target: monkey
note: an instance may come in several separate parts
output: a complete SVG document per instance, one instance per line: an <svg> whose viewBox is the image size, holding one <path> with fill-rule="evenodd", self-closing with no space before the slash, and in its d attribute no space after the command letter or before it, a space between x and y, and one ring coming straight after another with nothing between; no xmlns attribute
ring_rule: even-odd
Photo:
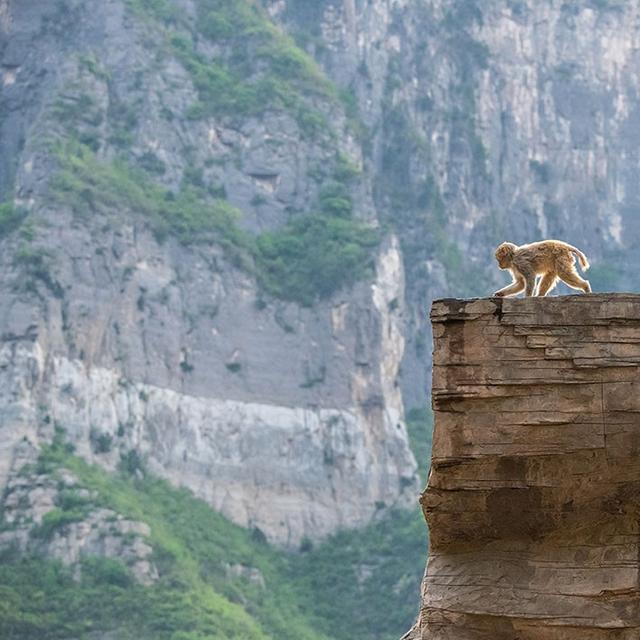
<svg viewBox="0 0 640 640"><path fill-rule="evenodd" d="M581 290L585 293L591 293L591 285L576 272L574 254L578 257L582 270L586 271L590 266L585 254L571 245L558 240L547 240L519 246L509 242L505 242L499 245L494 254L500 269L509 270L513 277L513 282L495 293L496 298L516 295L525 289L525 296L546 296L556 285L559 278L572 288ZM542 276L536 287L536 275Z"/></svg>

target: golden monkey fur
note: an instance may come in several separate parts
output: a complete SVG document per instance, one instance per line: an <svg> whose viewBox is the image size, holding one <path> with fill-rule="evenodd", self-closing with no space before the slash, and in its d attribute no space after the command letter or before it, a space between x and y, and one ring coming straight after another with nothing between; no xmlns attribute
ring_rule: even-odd
<svg viewBox="0 0 640 640"><path fill-rule="evenodd" d="M509 270L513 277L513 282L508 286L496 292L495 296L502 297L515 295L524 290L526 296L546 296L556 285L559 278L572 288L581 290L586 293L591 293L591 288L589 282L580 277L575 267L575 259L574 255L578 257L582 270L586 271L589 267L589 263L584 253L569 244L555 240L548 240L519 246L508 242L503 243L495 250L495 256L500 268ZM542 276L539 282L536 288L536 276Z"/></svg>

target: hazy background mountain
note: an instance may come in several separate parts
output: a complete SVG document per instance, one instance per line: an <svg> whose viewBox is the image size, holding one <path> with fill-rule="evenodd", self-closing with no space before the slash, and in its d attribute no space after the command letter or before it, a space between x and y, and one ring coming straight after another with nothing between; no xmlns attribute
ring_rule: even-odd
<svg viewBox="0 0 640 640"><path fill-rule="evenodd" d="M578 245L591 257L593 290L632 288L638 260L640 103L638 99L638 8L623 2L498 1L311 0L0 0L0 264L0 485L2 489L0 630L9 638L395 638L408 627L417 607L426 533L415 506L428 461L430 340L427 311L435 296L486 296L506 280L492 263L493 247L505 238L519 243L554 236Z"/></svg>

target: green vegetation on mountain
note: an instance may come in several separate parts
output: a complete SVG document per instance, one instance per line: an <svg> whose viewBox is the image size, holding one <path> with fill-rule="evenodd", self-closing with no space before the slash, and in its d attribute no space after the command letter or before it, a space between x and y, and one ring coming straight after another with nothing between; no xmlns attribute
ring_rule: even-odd
<svg viewBox="0 0 640 640"><path fill-rule="evenodd" d="M24 220L26 216L26 211L20 207L16 207L12 202L4 202L0 204L0 236L10 232L18 228Z"/></svg>
<svg viewBox="0 0 640 640"><path fill-rule="evenodd" d="M210 116L242 117L259 115L268 109L285 109L295 116L304 133L315 134L328 129L326 119L311 103L310 98L334 101L339 97L333 86L322 73L313 59L295 45L293 40L269 20L263 9L248 0L196 0L197 14L195 21L190 20L168 0L129 0L129 5L141 15L151 18L164 26L169 45L190 75L200 97L190 110L190 116L195 119ZM201 39L215 44L216 55L205 53L204 47L198 45Z"/></svg>
<svg viewBox="0 0 640 640"><path fill-rule="evenodd" d="M277 231L260 234L256 239L256 259L258 267L258 279L263 288L274 296L299 302L304 305L311 305L316 299L330 296L334 291L371 276L373 272L373 261L372 250L379 242L379 232L353 219L353 205L348 186L356 177L358 171L343 158L339 158L331 181L327 182L320 192L317 210L314 214L297 216Z"/></svg>
<svg viewBox="0 0 640 640"><path fill-rule="evenodd" d="M137 21L150 30L148 41L158 60L168 56L176 58L189 73L200 98L187 112L187 118L214 117L242 123L268 109L292 112L303 134L323 132L322 143L330 158L312 176L320 185L319 197L303 211L291 210L290 220L279 228L253 236L240 227L241 211L228 202L224 187L204 171L223 158L209 158L211 165L186 164L179 188L159 183L168 167L152 150L133 151L140 119L141 97L133 91L132 97L110 90L107 107L94 81L110 86L114 79L95 54L78 56L80 76L61 91L48 112L53 122L50 144L60 167L50 184L53 197L80 216L104 218L106 225L124 212L145 216L160 241L172 235L183 243L219 243L235 265L254 275L262 290L273 296L307 306L373 274L373 252L380 239L379 233L355 218L350 191L359 172L336 148L331 161L335 133L325 120L327 102L336 109L341 95L309 56L269 18L263 9L249 0L196 0L196 15L189 15L168 0L126 0ZM0 230L11 230L17 219L13 210L1 208ZM354 100L346 111L349 120L356 120ZM261 195L257 194L252 202L259 207ZM227 161L239 163L238 156Z"/></svg>
<svg viewBox="0 0 640 640"><path fill-rule="evenodd" d="M335 640L396 640L411 627L417 615L416 595L420 590L420 583L427 551L426 544L426 526L422 515L418 509L412 512L395 510L388 513L378 521L361 531L339 533L292 564L293 583L315 628Z"/></svg>
<svg viewBox="0 0 640 640"><path fill-rule="evenodd" d="M186 244L213 238L225 247L238 251L249 248L249 240L236 225L240 212L223 199L208 196L202 187L185 183L177 193L157 184L142 171L123 160L117 159L111 162L100 161L89 147L77 142L69 142L64 145L59 145L56 150L60 168L52 183L52 192L55 197L69 206L78 216L87 216L116 214L124 210L138 213L147 217L156 233L162 238L172 233Z"/></svg>
<svg viewBox="0 0 640 640"><path fill-rule="evenodd" d="M138 453L124 457L120 472L112 475L75 457L59 431L53 445L45 449L34 472L56 475L61 468L70 469L92 496L92 504L63 500L32 534L43 538L82 518L93 507L107 507L131 519L147 523L151 530L149 541L154 550L153 560L161 576L150 588L138 585L124 563L102 558L90 558L83 561L80 581L74 579L70 570L53 561L34 556L23 556L12 550L0 556L0 637L13 640L87 638L97 631L112 631L120 638L198 640L207 638L249 640L395 640L410 624L415 616L416 596L424 560L425 523L417 513L390 512L364 530L340 533L316 547L307 541L298 554L286 554L267 545L259 531L247 531L232 524L186 490L172 488L166 482L138 472L145 467ZM261 578L254 581L231 567L257 570ZM371 615L364 615L373 602L380 602ZM380 590L379 584L392 584L392 590ZM342 626L345 619L355 623Z"/></svg>
<svg viewBox="0 0 640 640"><path fill-rule="evenodd" d="M71 572L59 563L33 556L20 556L11 550L0 555L0 637L14 640L88 638L95 632L114 631L120 639L147 638L193 640L208 638L236 638L245 640L265 640L269 637L241 607L207 588L196 588L176 580L174 585L168 580L155 587L141 587L134 582L127 568L121 562L105 559L91 559L82 563L82 580L75 581ZM321 636L306 634L302 638L317 638Z"/></svg>
<svg viewBox="0 0 640 640"><path fill-rule="evenodd" d="M222 245L237 265L255 274L261 286L272 295L310 306L317 300L372 274L372 250L378 243L379 233L354 219L348 184L356 172L344 159L338 159L333 179L321 191L316 212L297 215L281 228L255 237L241 230L238 224L241 213L224 199L214 196L197 180L185 180L177 193L157 184L148 174L123 160L101 161L87 145L72 141L56 146L60 169L51 184L53 197L71 208L79 216L109 216L129 211L146 216L159 240L174 234L182 243L215 242Z"/></svg>
<svg viewBox="0 0 640 640"><path fill-rule="evenodd" d="M373 271L372 247L378 245L378 236L376 232L348 218L320 214L297 217L277 231L261 234L257 239L257 258L259 281L268 292L277 297L298 302L309 307L319 298L327 297L344 286L350 285L371 275Z"/></svg>

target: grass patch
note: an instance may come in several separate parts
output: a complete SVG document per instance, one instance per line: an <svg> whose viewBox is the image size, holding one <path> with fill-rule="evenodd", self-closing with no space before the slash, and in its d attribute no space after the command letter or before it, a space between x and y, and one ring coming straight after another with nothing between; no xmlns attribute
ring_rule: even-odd
<svg viewBox="0 0 640 640"><path fill-rule="evenodd" d="M380 237L378 231L353 218L353 203L347 186L359 173L358 169L342 156L338 156L332 179L320 189L317 213L295 217L277 231L263 233L256 238L256 259L258 280L265 290L277 297L310 306L319 299L326 298L341 288L350 286L373 275L373 249L378 245Z"/></svg>
<svg viewBox="0 0 640 640"><path fill-rule="evenodd" d="M202 189L195 185L186 182L177 194L155 183L140 170L119 159L109 163L100 162L87 146L76 142L69 142L55 150L62 167L52 182L53 195L60 201L70 206L75 213L82 216L102 214L111 210L125 210L138 212L149 219L156 234L162 239L169 234L176 235L184 244L214 239L236 256L240 256L249 249L249 241L237 226L240 212L223 199L208 199Z"/></svg>
<svg viewBox="0 0 640 640"><path fill-rule="evenodd" d="M294 219L275 232L264 233L257 237L257 251L258 279L265 290L277 297L310 306L320 298L326 298L339 289L371 276L373 272L372 248L378 244L378 235L376 231L352 219L320 214L302 216Z"/></svg>
<svg viewBox="0 0 640 640"><path fill-rule="evenodd" d="M50 540L57 531L65 528L67 524L83 521L87 514L86 510L81 508L71 509L56 508L46 513L43 517L41 524L33 528L31 532L32 537L46 540Z"/></svg>

